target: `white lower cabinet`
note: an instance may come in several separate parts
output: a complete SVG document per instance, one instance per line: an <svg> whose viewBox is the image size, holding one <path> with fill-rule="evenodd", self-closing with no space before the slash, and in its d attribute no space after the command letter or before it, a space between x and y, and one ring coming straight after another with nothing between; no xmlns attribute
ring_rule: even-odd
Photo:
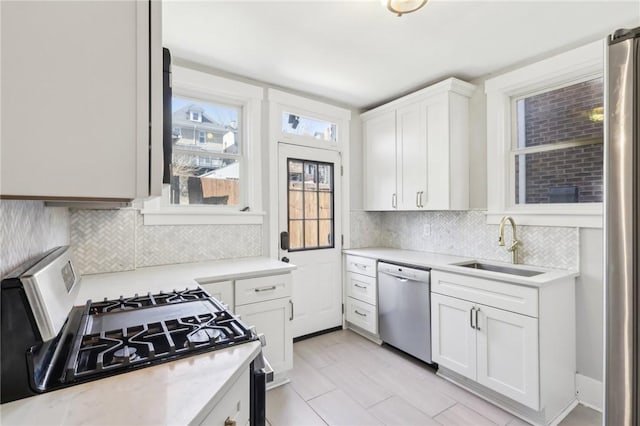
<svg viewBox="0 0 640 426"><path fill-rule="evenodd" d="M248 368L234 383L212 410L200 424L204 426L227 426L231 424L239 426L244 426L248 424L250 419L250 376Z"/></svg>
<svg viewBox="0 0 640 426"><path fill-rule="evenodd" d="M265 334L266 342L266 346L262 349L264 354L276 373L291 369L293 365L293 343L291 327L292 315L292 306L290 298L282 298L273 300L237 306L234 312L241 316L242 321L250 325L255 325L257 332Z"/></svg>
<svg viewBox="0 0 640 426"><path fill-rule="evenodd" d="M346 317L347 321L352 324L355 325L368 332L374 334L378 334L377 319L377 311L376 306L371 305L349 297L347 298Z"/></svg>
<svg viewBox="0 0 640 426"><path fill-rule="evenodd" d="M525 405L538 410L538 328L537 319L451 297L438 294L432 294L432 331L433 335L432 356L435 362Z"/></svg>
<svg viewBox="0 0 640 426"><path fill-rule="evenodd" d="M364 331L372 335L371 337L377 338L378 333L377 282L377 260L373 259L350 255L345 256L345 300L346 304L345 309L345 319L348 325L357 327L356 331Z"/></svg>
<svg viewBox="0 0 640 426"><path fill-rule="evenodd" d="M556 424L567 408L575 401L575 301L574 278L567 278L539 288L439 271L431 271L432 289L431 301L432 315L432 358L439 366L439 374L472 390L502 407L537 425Z"/></svg>
<svg viewBox="0 0 640 426"><path fill-rule="evenodd" d="M230 308L234 307L234 285L232 281L220 281L222 282L208 283L201 283L200 286L210 294L210 295Z"/></svg>

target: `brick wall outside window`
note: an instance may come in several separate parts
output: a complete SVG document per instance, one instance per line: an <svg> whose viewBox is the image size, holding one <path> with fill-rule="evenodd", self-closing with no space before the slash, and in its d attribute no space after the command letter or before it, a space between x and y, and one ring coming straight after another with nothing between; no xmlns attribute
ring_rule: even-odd
<svg viewBox="0 0 640 426"><path fill-rule="evenodd" d="M599 78L529 97L524 100L525 138L525 146L529 147L555 143L576 141L598 137L599 143L544 152L527 154L525 159L526 169L526 204L551 203L550 192L561 190L572 192L573 187L577 187L577 198L574 202L586 203L602 201L603 185L603 122L590 119L589 112L603 106L603 79ZM516 203L521 203L519 195L519 161L516 155L515 165L516 177L515 189Z"/></svg>

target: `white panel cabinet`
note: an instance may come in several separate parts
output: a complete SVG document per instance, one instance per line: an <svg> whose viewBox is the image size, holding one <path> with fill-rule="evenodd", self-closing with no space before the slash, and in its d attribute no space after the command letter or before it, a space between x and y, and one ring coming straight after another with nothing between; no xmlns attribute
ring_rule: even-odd
<svg viewBox="0 0 640 426"><path fill-rule="evenodd" d="M475 90L475 86L453 78L441 82L362 114L364 146L364 206L366 210L460 210L468 208L468 99Z"/></svg>
<svg viewBox="0 0 640 426"><path fill-rule="evenodd" d="M162 150L162 78L161 7L159 2L126 0L109 2L57 1L23 1L1 2L2 122L1 138L2 146L0 195L4 198L19 198L75 200L79 199L123 201L150 195L150 144L154 151L152 165L154 192L160 195L162 159L156 155Z"/></svg>
<svg viewBox="0 0 640 426"><path fill-rule="evenodd" d="M234 383L212 410L199 425L205 426L225 426L229 424L234 424L238 426L244 426L248 424L250 419L250 374L248 368Z"/></svg>
<svg viewBox="0 0 640 426"><path fill-rule="evenodd" d="M224 304L231 308L235 307L234 298L234 283L231 281L220 281L222 282L208 283L201 283L200 286L205 290L213 297Z"/></svg>
<svg viewBox="0 0 640 426"><path fill-rule="evenodd" d="M562 279L539 288L524 286L512 283L435 270L431 272L432 342L432 358L440 366L439 373L455 382L459 382L495 403L518 414L533 424L553 424L558 416L575 400L575 295L573 278Z"/></svg>
<svg viewBox="0 0 640 426"><path fill-rule="evenodd" d="M365 331L375 338L378 333L377 285L377 261L373 259L350 255L345 256L345 271L346 283L345 287L346 297L345 318L348 325L352 328L356 327L356 331Z"/></svg>
<svg viewBox="0 0 640 426"><path fill-rule="evenodd" d="M293 345L292 326L293 314L291 273L260 277L235 280L235 306L234 311L246 324L255 326L257 332L265 335L266 345L263 349L265 356L278 376L276 382L279 378L281 373L293 367Z"/></svg>

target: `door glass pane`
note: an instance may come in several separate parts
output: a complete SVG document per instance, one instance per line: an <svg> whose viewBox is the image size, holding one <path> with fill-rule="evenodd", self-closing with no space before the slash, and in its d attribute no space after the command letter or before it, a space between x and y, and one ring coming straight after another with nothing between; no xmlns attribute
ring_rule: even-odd
<svg viewBox="0 0 640 426"><path fill-rule="evenodd" d="M303 191L289 190L289 219L303 219Z"/></svg>
<svg viewBox="0 0 640 426"><path fill-rule="evenodd" d="M305 191L304 196L304 204L305 208L304 209L305 219L318 219L318 192Z"/></svg>
<svg viewBox="0 0 640 426"><path fill-rule="evenodd" d="M319 200L319 219L329 219L333 217L332 198L333 193L325 192L318 192Z"/></svg>
<svg viewBox="0 0 640 426"><path fill-rule="evenodd" d="M304 248L318 248L318 220L304 220Z"/></svg>
<svg viewBox="0 0 640 426"><path fill-rule="evenodd" d="M568 203L598 203L603 201L603 144L590 144L588 145L535 153L515 155L515 196L516 204Z"/></svg>
<svg viewBox="0 0 640 426"><path fill-rule="evenodd" d="M303 178L303 172L302 174L303 166L303 162L298 160L288 160L288 173L289 189L297 189L302 190Z"/></svg>
<svg viewBox="0 0 640 426"><path fill-rule="evenodd" d="M304 160L288 159L287 165L288 175L288 217L290 240L290 251L295 251L334 247L334 229L333 206L334 202L333 181L333 164Z"/></svg>
<svg viewBox="0 0 640 426"><path fill-rule="evenodd" d="M298 250L303 248L303 220L289 220L289 242L290 250Z"/></svg>
<svg viewBox="0 0 640 426"><path fill-rule="evenodd" d="M333 247L333 220L319 220L319 246L324 247Z"/></svg>
<svg viewBox="0 0 640 426"><path fill-rule="evenodd" d="M304 162L304 181L305 191L309 190L314 192L317 188L317 164L310 162Z"/></svg>

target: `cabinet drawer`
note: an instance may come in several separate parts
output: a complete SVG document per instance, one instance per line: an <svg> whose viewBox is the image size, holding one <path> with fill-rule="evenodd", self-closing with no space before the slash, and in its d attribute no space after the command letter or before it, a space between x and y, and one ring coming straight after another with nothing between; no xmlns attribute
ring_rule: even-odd
<svg viewBox="0 0 640 426"><path fill-rule="evenodd" d="M350 272L348 272L346 277L347 295L354 298L372 305L377 305L376 291L377 287L376 278Z"/></svg>
<svg viewBox="0 0 640 426"><path fill-rule="evenodd" d="M431 271L431 291L437 293L462 299L534 317L538 318L538 289L510 283L439 271Z"/></svg>
<svg viewBox="0 0 640 426"><path fill-rule="evenodd" d="M376 260L357 256L347 255L346 258L346 270L352 272L365 275L372 277L376 277Z"/></svg>
<svg viewBox="0 0 640 426"><path fill-rule="evenodd" d="M281 274L272 276L235 280L235 306L286 297L290 297L292 293L291 286L291 274Z"/></svg>
<svg viewBox="0 0 640 426"><path fill-rule="evenodd" d="M347 303L346 320L351 323L373 334L378 334L377 313L376 306L354 299L351 297L347 297Z"/></svg>

